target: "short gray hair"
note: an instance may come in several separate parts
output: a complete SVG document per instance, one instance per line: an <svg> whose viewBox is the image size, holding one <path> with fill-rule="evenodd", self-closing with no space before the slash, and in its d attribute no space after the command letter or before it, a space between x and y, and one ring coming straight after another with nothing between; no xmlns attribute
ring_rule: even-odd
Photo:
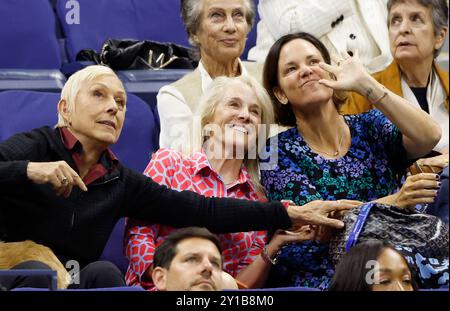
<svg viewBox="0 0 450 311"><path fill-rule="evenodd" d="M64 100L67 105L68 112L73 112L75 109L75 104L76 98L82 86L84 81L92 81L96 79L101 76L113 76L120 80L112 69L108 67L100 65L92 65L84 68L71 75L65 84L61 92L60 101ZM58 121L55 127L65 127L69 125L67 120L58 112ZM124 89L122 82L120 82L123 89ZM126 100L126 93L125 96L125 102Z"/></svg>
<svg viewBox="0 0 450 311"><path fill-rule="evenodd" d="M189 38L189 42L192 46L197 47L197 45L191 37L192 35L197 33L199 27L201 14L201 5L203 0L181 0L180 10L181 16L184 26ZM249 26L249 30L252 29L254 22L256 13L255 10L255 6L253 0L244 0L244 6L246 7L246 11L245 15L247 23Z"/></svg>
<svg viewBox="0 0 450 311"><path fill-rule="evenodd" d="M431 8L432 14L434 33L436 37L441 31L445 27L447 27L448 23L448 0L414 0L419 4L427 8ZM405 3L405 0L388 0L387 4L388 14L389 17L391 9L395 4L401 3ZM435 58L439 55L443 45L440 48L434 51L434 56ZM388 28L390 24L388 20Z"/></svg>

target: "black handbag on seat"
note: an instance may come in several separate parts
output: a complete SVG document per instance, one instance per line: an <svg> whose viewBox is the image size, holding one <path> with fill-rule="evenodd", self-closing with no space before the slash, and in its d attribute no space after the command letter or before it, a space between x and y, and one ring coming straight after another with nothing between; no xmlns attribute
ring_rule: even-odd
<svg viewBox="0 0 450 311"><path fill-rule="evenodd" d="M76 61L92 61L98 64L106 65L115 70L146 69L194 69L198 64L198 60L194 49L171 43L165 43L147 40L117 39L108 39L102 46L102 51L98 53L90 49L82 50L77 54Z"/></svg>

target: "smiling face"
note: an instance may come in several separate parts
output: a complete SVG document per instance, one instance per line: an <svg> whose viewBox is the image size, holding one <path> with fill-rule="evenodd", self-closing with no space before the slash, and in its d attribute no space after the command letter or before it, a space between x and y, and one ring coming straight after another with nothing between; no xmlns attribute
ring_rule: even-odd
<svg viewBox="0 0 450 311"><path fill-rule="evenodd" d="M84 146L94 146L102 149L116 142L120 135L123 126L126 105L125 98L125 92L121 82L115 75L101 75L95 79L82 82L83 83L75 99L74 109L71 113L67 108L65 101L60 102L59 111L68 122L70 130Z"/></svg>
<svg viewBox="0 0 450 311"><path fill-rule="evenodd" d="M208 123L210 128L214 129L210 135L209 141L213 140L213 142L221 145L225 150L226 154L232 153L236 156L236 150L241 150L245 153L248 149L249 142L256 143L257 133L257 126L261 124L262 116L262 108L258 101L254 90L249 86L241 82L236 81L228 85L225 91L222 99L217 105L212 119ZM232 147L233 151L226 149Z"/></svg>
<svg viewBox="0 0 450 311"><path fill-rule="evenodd" d="M158 267L160 275L153 278L159 290L176 291L214 291L222 289L222 262L221 255L215 244L208 240L201 238L194 237L192 238L187 238L178 243L176 247L176 254L171 263L169 269Z"/></svg>
<svg viewBox="0 0 450 311"><path fill-rule="evenodd" d="M375 272L375 279L380 281L376 284L372 285L372 291L413 291L412 276L405 259L397 252L389 248L385 248L377 259L379 270Z"/></svg>
<svg viewBox="0 0 450 311"><path fill-rule="evenodd" d="M294 109L304 109L313 104L323 102L328 102L332 97L333 91L317 82L321 79L330 79L329 74L319 67L319 62L325 62L320 52L314 45L307 41L302 39L295 39L288 42L281 48L278 63L278 81L279 85L273 89L275 95L281 103L287 104L288 101Z"/></svg>
<svg viewBox="0 0 450 311"><path fill-rule="evenodd" d="M250 29L245 16L247 8L244 5L244 0L202 0L201 20L197 33L192 35L192 39L199 45L201 56L216 59L220 62L229 62L239 58L245 48L246 36Z"/></svg>
<svg viewBox="0 0 450 311"><path fill-rule="evenodd" d="M425 61L432 62L434 50L440 48L444 41L445 35L445 31L435 36L432 15L432 8L423 6L414 0L407 0L393 5L389 14L389 34L391 53L398 62L407 61L411 61L415 63Z"/></svg>

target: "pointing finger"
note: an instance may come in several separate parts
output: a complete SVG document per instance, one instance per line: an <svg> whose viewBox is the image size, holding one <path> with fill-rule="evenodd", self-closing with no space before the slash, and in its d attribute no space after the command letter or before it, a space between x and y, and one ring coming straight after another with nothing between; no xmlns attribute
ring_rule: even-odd
<svg viewBox="0 0 450 311"><path fill-rule="evenodd" d="M320 67L328 72L335 74L337 73L338 69L335 67L326 63L322 62L320 62L319 65Z"/></svg>
<svg viewBox="0 0 450 311"><path fill-rule="evenodd" d="M334 89L337 83L338 82L330 80L322 79L321 80L317 81L321 84L332 89Z"/></svg>
<svg viewBox="0 0 450 311"><path fill-rule="evenodd" d="M88 190L85 184L82 180L80 176L77 174L78 175L74 176L74 184L78 186L82 191L88 191Z"/></svg>
<svg viewBox="0 0 450 311"><path fill-rule="evenodd" d="M329 218L324 217L321 223L317 223L320 225L331 227L335 228L340 229L344 227L344 222L340 220Z"/></svg>
<svg viewBox="0 0 450 311"><path fill-rule="evenodd" d="M325 201L324 209L326 212L339 211L347 210L358 206L362 205L362 202L349 200L340 200L336 201Z"/></svg>

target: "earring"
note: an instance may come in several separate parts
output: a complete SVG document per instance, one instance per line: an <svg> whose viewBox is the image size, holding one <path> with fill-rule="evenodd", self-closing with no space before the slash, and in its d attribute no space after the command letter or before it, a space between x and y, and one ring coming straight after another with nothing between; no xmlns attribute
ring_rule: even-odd
<svg viewBox="0 0 450 311"><path fill-rule="evenodd" d="M280 100L280 103L284 105L287 105L288 103L288 99L286 98L282 99L284 100Z"/></svg>

